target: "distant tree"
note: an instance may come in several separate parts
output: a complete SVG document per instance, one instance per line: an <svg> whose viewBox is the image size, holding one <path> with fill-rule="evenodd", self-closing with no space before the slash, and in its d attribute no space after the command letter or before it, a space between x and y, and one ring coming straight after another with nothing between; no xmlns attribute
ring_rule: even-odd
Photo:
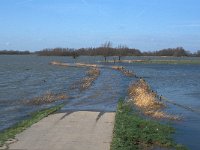
<svg viewBox="0 0 200 150"><path fill-rule="evenodd" d="M28 51L25 51L13 50L0 50L0 55L25 55L32 54Z"/></svg>
<svg viewBox="0 0 200 150"><path fill-rule="evenodd" d="M108 42L106 42L103 44L102 45L100 48L100 50L102 53L102 54L104 57L105 63L107 61L107 57L110 56L111 56L112 44L109 40Z"/></svg>
<svg viewBox="0 0 200 150"><path fill-rule="evenodd" d="M129 49L127 46L123 45L119 45L117 48L118 51L117 52L118 60L120 61L122 56L126 56L126 54Z"/></svg>
<svg viewBox="0 0 200 150"><path fill-rule="evenodd" d="M143 52L143 55L148 56L176 56L174 57L188 56L191 54L183 48L181 47L176 47L178 48L173 48L163 49L158 51L148 52Z"/></svg>
<svg viewBox="0 0 200 150"><path fill-rule="evenodd" d="M72 54L73 59L76 59L79 55L78 51L74 50L71 52L71 56Z"/></svg>
<svg viewBox="0 0 200 150"><path fill-rule="evenodd" d="M173 56L177 57L186 56L200 56L200 50L193 54L181 47L173 48L169 48L156 51L141 52L140 50L132 48L128 48L127 46L123 45L119 45L118 47L114 48L113 49L112 44L109 40L108 42L106 42L99 47L93 48L82 48L78 49L62 48L50 48L44 49L40 51L36 52L36 54L44 56L70 56L74 58L75 60L78 56L82 55L87 56L103 56L105 61L107 61L107 57L110 56L118 56L118 60L120 61L123 56L142 56L140 55L147 56ZM16 51L0 51L0 54L22 54L20 50L20 52ZM28 51L25 53L29 53Z"/></svg>
<svg viewBox="0 0 200 150"><path fill-rule="evenodd" d="M195 54L196 57L200 57L200 50L197 50L197 52Z"/></svg>
<svg viewBox="0 0 200 150"><path fill-rule="evenodd" d="M185 51L183 47L178 47L172 50L175 52L173 52L173 56L179 57L183 56L187 56L188 55L186 49Z"/></svg>

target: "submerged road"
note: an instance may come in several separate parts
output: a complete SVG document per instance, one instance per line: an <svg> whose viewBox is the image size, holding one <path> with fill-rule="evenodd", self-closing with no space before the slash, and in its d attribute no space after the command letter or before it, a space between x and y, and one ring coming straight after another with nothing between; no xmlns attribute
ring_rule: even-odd
<svg viewBox="0 0 200 150"><path fill-rule="evenodd" d="M116 71L112 71L107 68L101 68L101 73L95 82L90 88L85 91L79 93L76 97L73 101L69 102L66 106L59 111L59 113L53 114L45 118L40 121L16 136L17 142L8 145L9 149L36 150L110 150L110 144L112 140L112 136L114 125L115 115L115 111L118 99L122 96L126 95L126 90L122 91L121 89L125 89L128 85L131 79L129 78L121 78L125 75ZM114 87L122 87L120 88L112 88Z"/></svg>
<svg viewBox="0 0 200 150"><path fill-rule="evenodd" d="M110 150L110 144L112 139L112 135L114 124L115 113L111 112L104 113L100 112L82 111L78 111L74 112L61 113L53 114L43 119L29 128L23 132L17 135L16 138L18 141L14 143L9 145L9 149L35 150Z"/></svg>

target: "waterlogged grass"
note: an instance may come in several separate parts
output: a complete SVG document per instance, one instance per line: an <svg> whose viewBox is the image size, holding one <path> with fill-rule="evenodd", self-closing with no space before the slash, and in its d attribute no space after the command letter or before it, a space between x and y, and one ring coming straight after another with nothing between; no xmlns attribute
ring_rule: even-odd
<svg viewBox="0 0 200 150"><path fill-rule="evenodd" d="M144 63L149 64L147 63L152 64L200 64L200 60L147 60L141 63Z"/></svg>
<svg viewBox="0 0 200 150"><path fill-rule="evenodd" d="M110 68L117 70L121 72L126 76L130 77L135 76L136 78L136 75L131 71L125 69L124 67L120 66L113 66Z"/></svg>
<svg viewBox="0 0 200 150"><path fill-rule="evenodd" d="M111 150L132 150L145 149L149 149L157 147L174 148L172 149L182 150L187 149L183 146L175 143L171 137L172 136L170 135L174 133L174 129L170 126L161 124L155 121L145 119L139 116L134 112L132 110L130 106L121 101L118 103L118 107L115 119L115 124L113 138L111 146Z"/></svg>
<svg viewBox="0 0 200 150"><path fill-rule="evenodd" d="M86 77L85 77L73 85L72 84L71 89L79 89L81 91L88 89L94 82L98 77L100 74L100 69L97 67L91 67L86 73Z"/></svg>
<svg viewBox="0 0 200 150"><path fill-rule="evenodd" d="M40 105L54 102L60 100L66 99L69 97L64 93L62 93L56 94L48 91L48 92L41 96L39 96L35 98L33 98L33 99L26 102L27 104L34 105Z"/></svg>
<svg viewBox="0 0 200 150"><path fill-rule="evenodd" d="M11 127L7 129L2 132L0 132L0 146L3 146L4 144L7 140L15 138L15 135L23 131L27 128L41 120L42 118L46 117L51 114L57 111L63 107L63 104L61 104L50 108L41 110L36 112L30 115L29 119L24 120Z"/></svg>
<svg viewBox="0 0 200 150"><path fill-rule="evenodd" d="M145 57L148 59L139 59L140 58L133 60L125 60L127 59L123 60L123 59L119 61L117 61L115 62L122 63L129 63L144 64L200 64L200 59L195 59L187 60L179 58L179 59L174 58L174 59L149 59L147 58L149 57ZM113 60L109 60L109 61L106 62L108 63L114 63L114 61ZM97 61L100 62L104 62L102 61Z"/></svg>

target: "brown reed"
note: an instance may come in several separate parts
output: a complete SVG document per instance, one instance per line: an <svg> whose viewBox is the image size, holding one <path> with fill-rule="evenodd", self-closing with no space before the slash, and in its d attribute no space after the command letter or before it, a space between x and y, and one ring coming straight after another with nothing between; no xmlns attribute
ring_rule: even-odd
<svg viewBox="0 0 200 150"><path fill-rule="evenodd" d="M146 83L144 79L139 79L136 83L132 84L129 88L129 91L130 101L134 103L134 105L138 107L144 114L150 116L154 118L161 119L167 119L176 120L180 118L177 116L170 115L163 111L163 110L166 106L163 102L159 101L157 97L157 94L151 90L150 86Z"/></svg>

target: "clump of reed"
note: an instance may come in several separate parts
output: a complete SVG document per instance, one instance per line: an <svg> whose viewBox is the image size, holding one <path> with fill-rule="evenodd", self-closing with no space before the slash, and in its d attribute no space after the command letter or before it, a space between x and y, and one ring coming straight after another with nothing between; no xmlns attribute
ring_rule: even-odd
<svg viewBox="0 0 200 150"><path fill-rule="evenodd" d="M69 65L67 63L63 63L58 61L53 61L48 64L52 65L65 66L67 67Z"/></svg>
<svg viewBox="0 0 200 150"><path fill-rule="evenodd" d="M76 63L74 64L78 67L92 67L97 68L97 65L96 64L92 64L80 63Z"/></svg>
<svg viewBox="0 0 200 150"><path fill-rule="evenodd" d="M41 96L36 97L29 101L28 100L28 104L37 105L46 104L54 102L60 100L67 99L68 97L66 94L62 93L58 94L54 94L54 93L48 91L48 92Z"/></svg>
<svg viewBox="0 0 200 150"><path fill-rule="evenodd" d="M89 69L86 73L86 77L82 79L84 80L81 81L80 89L83 90L89 88L92 84L97 78L100 74L100 72L99 68L95 67L93 67Z"/></svg>
<svg viewBox="0 0 200 150"><path fill-rule="evenodd" d="M128 70L121 66L113 66L110 68L117 70L121 72L126 76L130 77L135 76L136 78L136 76L132 71Z"/></svg>
<svg viewBox="0 0 200 150"><path fill-rule="evenodd" d="M150 116L154 118L161 119L167 119L176 120L180 118L177 116L170 115L164 112L163 110L166 106L163 102L159 101L159 100L156 93L151 90L150 86L146 83L144 79L139 79L136 83L132 84L129 88L129 91L130 101L134 103L134 105L138 107L144 114Z"/></svg>

